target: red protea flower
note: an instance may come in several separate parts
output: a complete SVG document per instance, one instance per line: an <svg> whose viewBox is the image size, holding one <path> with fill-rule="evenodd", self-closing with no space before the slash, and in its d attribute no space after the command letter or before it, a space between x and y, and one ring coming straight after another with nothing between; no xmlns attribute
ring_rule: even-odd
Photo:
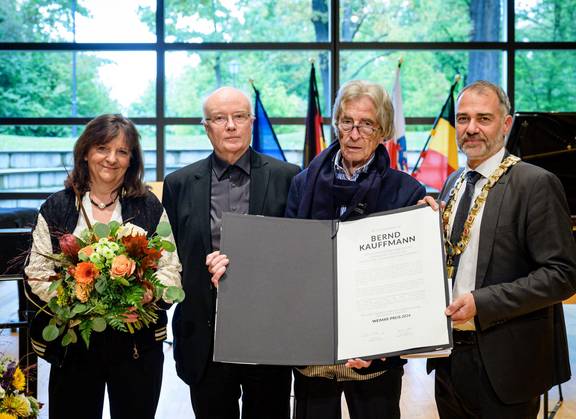
<svg viewBox="0 0 576 419"><path fill-rule="evenodd" d="M77 261L78 256L78 252L80 249L80 245L77 238L72 234L67 233L61 236L59 240L60 249L65 255Z"/></svg>

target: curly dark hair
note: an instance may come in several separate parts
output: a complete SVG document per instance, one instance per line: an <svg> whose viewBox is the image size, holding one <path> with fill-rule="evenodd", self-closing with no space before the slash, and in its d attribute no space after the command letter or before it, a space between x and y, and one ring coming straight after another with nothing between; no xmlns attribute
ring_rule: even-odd
<svg viewBox="0 0 576 419"><path fill-rule="evenodd" d="M66 187L75 187L79 193L84 193L90 190L90 176L87 163L85 159L91 148L108 143L120 135L124 136L126 142L131 151L130 164L125 174L124 179L117 191L118 195L126 197L141 197L145 195L147 190L143 182L144 171L143 156L140 144L140 136L133 122L119 114L105 114L97 117L89 122L76 142L73 150L74 166L65 182Z"/></svg>

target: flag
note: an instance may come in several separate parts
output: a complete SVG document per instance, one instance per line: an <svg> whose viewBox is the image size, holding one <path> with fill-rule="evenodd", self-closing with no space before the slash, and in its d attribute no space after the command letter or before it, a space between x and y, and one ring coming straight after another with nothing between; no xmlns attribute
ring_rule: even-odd
<svg viewBox="0 0 576 419"><path fill-rule="evenodd" d="M252 144L253 149L259 152L273 157L279 160L287 161L286 159L270 121L261 101L259 92L254 85L253 86L255 93L255 98L254 113L256 120L253 127Z"/></svg>
<svg viewBox="0 0 576 419"><path fill-rule="evenodd" d="M391 162L391 168L401 170L407 172L408 170L406 151L405 122L403 111L402 93L401 89L400 72L402 60L399 60L396 72L392 95L392 101L394 112L394 122L395 134L393 139L391 139L385 143Z"/></svg>
<svg viewBox="0 0 576 419"><path fill-rule="evenodd" d="M303 168L307 167L312 159L322 151L326 146L323 132L322 119L318 90L316 81L314 64L312 62L309 83L308 107L306 119L306 123L305 140L303 152Z"/></svg>
<svg viewBox="0 0 576 419"><path fill-rule="evenodd" d="M455 119L455 108L453 95L454 89L459 79L458 77L452 86L448 97L440 113L435 122L427 141L411 175L421 182L438 190L441 189L447 177L453 172L458 169L458 152L456 140ZM421 160L420 167L417 166Z"/></svg>

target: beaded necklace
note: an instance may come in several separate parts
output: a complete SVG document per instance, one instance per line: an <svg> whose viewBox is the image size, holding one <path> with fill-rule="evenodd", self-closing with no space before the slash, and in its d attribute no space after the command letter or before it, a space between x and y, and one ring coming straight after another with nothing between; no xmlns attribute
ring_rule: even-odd
<svg viewBox="0 0 576 419"><path fill-rule="evenodd" d="M456 193L459 189L465 178L465 172L463 172L455 184L450 193L446 207L442 215L444 230L444 239L447 261L446 259L448 277L453 279L452 276L454 269L454 260L455 256L460 255L465 249L470 241L470 236L471 228L479 211L486 201L489 191L508 170L521 159L510 154L490 175L487 182L483 187L480 193L476 198L465 221L462 234L457 243L450 243L449 221L454 206Z"/></svg>

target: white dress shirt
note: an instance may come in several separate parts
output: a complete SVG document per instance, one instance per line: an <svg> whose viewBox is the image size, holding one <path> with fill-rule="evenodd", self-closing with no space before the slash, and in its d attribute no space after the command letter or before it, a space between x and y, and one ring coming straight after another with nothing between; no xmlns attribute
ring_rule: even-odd
<svg viewBox="0 0 576 419"><path fill-rule="evenodd" d="M471 229L469 242L462 255L461 253L453 290L453 300L475 289L476 275L479 247L480 227L484 209L484 204L478 212ZM505 152L505 148L503 147L497 153L483 162L474 170L482 175L475 185L472 204L476 199L487 182L489 177L500 164L503 159ZM462 182L456 195L452 213L449 220L450 230L451 230L458 205L466 186L466 182ZM459 330L475 330L474 321L470 321L457 327ZM472 170L466 165L465 173Z"/></svg>

